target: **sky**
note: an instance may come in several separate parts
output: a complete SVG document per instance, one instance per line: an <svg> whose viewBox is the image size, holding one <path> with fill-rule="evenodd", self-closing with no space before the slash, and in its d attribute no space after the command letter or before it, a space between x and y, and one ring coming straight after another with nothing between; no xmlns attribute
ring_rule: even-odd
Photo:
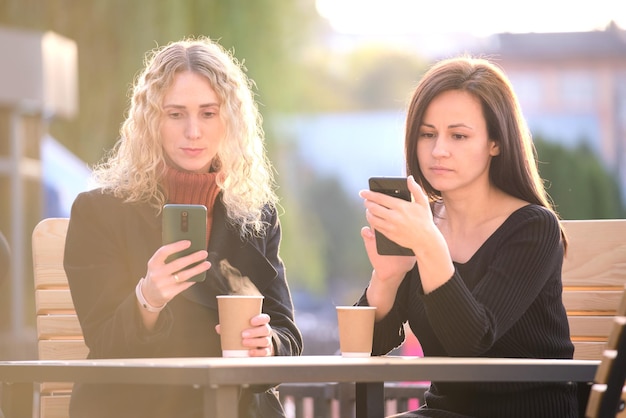
<svg viewBox="0 0 626 418"><path fill-rule="evenodd" d="M496 33L508 32L515 33L540 32L567 32L603 30L612 19L622 28L626 30L626 3L622 0L589 0L583 1L561 0L400 0L316 0L317 9L321 16L327 19L333 28L340 33L370 35L402 35L436 33L466 33L476 36L486 36Z"/></svg>

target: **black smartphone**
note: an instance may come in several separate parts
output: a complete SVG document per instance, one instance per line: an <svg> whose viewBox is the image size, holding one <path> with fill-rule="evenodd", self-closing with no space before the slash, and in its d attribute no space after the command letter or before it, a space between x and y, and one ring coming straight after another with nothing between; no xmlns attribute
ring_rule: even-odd
<svg viewBox="0 0 626 418"><path fill-rule="evenodd" d="M170 256L166 260L168 263L173 260L193 253L202 250L206 250L207 208L203 205L173 204L167 204L163 206L162 225L162 243L167 244L183 240L187 240L191 241L191 247ZM203 272L187 280L189 281L204 281L207 273ZM199 262L188 266L191 267L197 265Z"/></svg>
<svg viewBox="0 0 626 418"><path fill-rule="evenodd" d="M369 186L370 190L386 194L393 197L399 198L404 200L411 201L411 196L407 184L407 179L403 177L371 177L369 180ZM410 256L415 255L411 249L401 246L388 238L383 234L375 230L376 245L378 254L383 255L393 255Z"/></svg>

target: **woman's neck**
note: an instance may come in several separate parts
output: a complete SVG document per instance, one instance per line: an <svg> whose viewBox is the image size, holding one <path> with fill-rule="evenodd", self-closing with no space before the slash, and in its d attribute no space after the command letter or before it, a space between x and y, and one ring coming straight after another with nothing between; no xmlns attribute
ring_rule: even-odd
<svg viewBox="0 0 626 418"><path fill-rule="evenodd" d="M447 194L442 194L442 202L435 206L435 216L443 221L447 226L450 231L467 231L507 216L514 211L527 203L507 194L495 187L489 187L481 193Z"/></svg>

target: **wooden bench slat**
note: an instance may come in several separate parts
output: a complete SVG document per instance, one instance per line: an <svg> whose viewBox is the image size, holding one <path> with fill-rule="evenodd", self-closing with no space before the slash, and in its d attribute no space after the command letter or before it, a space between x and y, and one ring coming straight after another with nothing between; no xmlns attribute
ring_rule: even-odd
<svg viewBox="0 0 626 418"><path fill-rule="evenodd" d="M55 311L58 313L68 313L75 312L72 297L69 289L47 289L45 290L35 290L35 297L36 311L37 315L51 313Z"/></svg>
<svg viewBox="0 0 626 418"><path fill-rule="evenodd" d="M561 221L570 242L563 266L563 286L614 286L623 288L626 281L626 221L619 219L606 220Z"/></svg>
<svg viewBox="0 0 626 418"><path fill-rule="evenodd" d="M86 358L89 351L83 340L38 340L39 359L44 360L61 360L84 359Z"/></svg>
<svg viewBox="0 0 626 418"><path fill-rule="evenodd" d="M43 266L39 268L37 275L40 279L35 285L35 289L58 288L67 288L67 279L65 271L57 268Z"/></svg>
<svg viewBox="0 0 626 418"><path fill-rule="evenodd" d="M607 339L613 324L614 316L570 316L568 319L570 327L570 333L572 338L593 340L598 341Z"/></svg>
<svg viewBox="0 0 626 418"><path fill-rule="evenodd" d="M605 315L615 315L619 306L623 292L623 288L608 290L600 290L586 291L565 289L563 293L563 302L568 312L583 312L587 311L600 312L605 312Z"/></svg>
<svg viewBox="0 0 626 418"><path fill-rule="evenodd" d="M77 315L39 315L37 318L37 335L40 340L51 339L83 339L82 331Z"/></svg>
<svg viewBox="0 0 626 418"><path fill-rule="evenodd" d="M73 382L45 382L40 384L40 394L45 395L53 394L58 395L64 395L62 394L70 395L73 387Z"/></svg>
<svg viewBox="0 0 626 418"><path fill-rule="evenodd" d="M575 349L574 354L574 359L579 360L597 360L601 358L605 347L606 347L606 342L582 342L574 341L573 344Z"/></svg>
<svg viewBox="0 0 626 418"><path fill-rule="evenodd" d="M35 289L59 286L67 286L67 281L63 266L63 255L65 242L69 221L65 218L61 219L45 219L38 224L33 231L32 238L33 260L34 277Z"/></svg>
<svg viewBox="0 0 626 418"><path fill-rule="evenodd" d="M69 411L70 395L55 395L51 396L40 396L40 415L49 418L67 418L69 415Z"/></svg>

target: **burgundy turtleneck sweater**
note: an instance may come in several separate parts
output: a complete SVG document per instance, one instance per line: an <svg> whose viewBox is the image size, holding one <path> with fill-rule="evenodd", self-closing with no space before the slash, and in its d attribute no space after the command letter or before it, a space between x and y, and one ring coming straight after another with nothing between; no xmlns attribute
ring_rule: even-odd
<svg viewBox="0 0 626 418"><path fill-rule="evenodd" d="M207 248L212 225L213 209L215 201L220 190L216 182L217 173L213 172L207 173L194 173L181 171L168 167L163 183L168 203L179 204L198 204L205 205L207 209Z"/></svg>

